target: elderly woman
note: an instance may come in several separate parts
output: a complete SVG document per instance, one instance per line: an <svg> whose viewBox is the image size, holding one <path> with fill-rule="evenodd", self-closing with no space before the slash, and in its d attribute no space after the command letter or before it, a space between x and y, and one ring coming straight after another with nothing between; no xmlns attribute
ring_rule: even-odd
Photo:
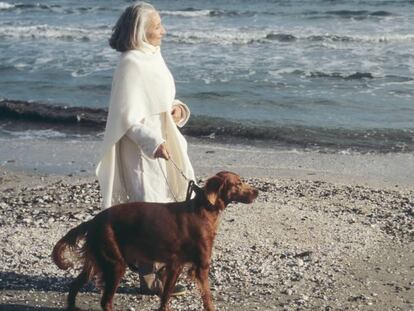
<svg viewBox="0 0 414 311"><path fill-rule="evenodd" d="M110 46L121 53L120 59L113 78L109 110L104 139L102 156L96 170L105 208L115 204L131 201L167 202L184 200L188 183L171 163L170 156L188 178L195 178L187 153L187 144L177 127L183 126L188 120L190 113L186 105L175 99L175 87L174 80L162 57L160 50L161 41L166 32L161 22L160 15L152 5L141 2L127 7L115 25L109 42ZM162 289L162 285L155 272L155 265L140 265L138 269L142 289L156 294Z"/></svg>

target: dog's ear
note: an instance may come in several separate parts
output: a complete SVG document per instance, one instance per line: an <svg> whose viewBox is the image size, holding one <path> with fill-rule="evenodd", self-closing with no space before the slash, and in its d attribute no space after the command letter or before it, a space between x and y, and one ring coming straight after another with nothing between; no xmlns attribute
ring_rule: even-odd
<svg viewBox="0 0 414 311"><path fill-rule="evenodd" d="M213 178L208 179L204 187L206 196L209 202L213 205L215 205L222 189L224 181L222 177L215 175L217 176L211 177Z"/></svg>

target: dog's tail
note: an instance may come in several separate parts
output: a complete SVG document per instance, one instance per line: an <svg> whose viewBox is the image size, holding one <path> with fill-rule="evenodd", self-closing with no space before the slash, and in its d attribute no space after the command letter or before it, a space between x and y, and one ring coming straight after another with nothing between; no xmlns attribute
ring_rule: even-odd
<svg viewBox="0 0 414 311"><path fill-rule="evenodd" d="M73 262L67 259L65 254L68 249L72 253L78 254L82 250L78 245L79 241L84 238L88 231L89 226L90 222L89 221L80 224L80 225L72 229L63 237L56 243L52 252L52 258L54 262L60 269L65 270L73 266Z"/></svg>

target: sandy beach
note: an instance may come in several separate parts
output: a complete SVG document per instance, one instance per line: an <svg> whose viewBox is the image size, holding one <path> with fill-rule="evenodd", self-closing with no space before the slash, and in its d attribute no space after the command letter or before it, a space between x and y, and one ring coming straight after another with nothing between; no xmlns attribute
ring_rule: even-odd
<svg viewBox="0 0 414 311"><path fill-rule="evenodd" d="M237 311L308 310L414 311L414 0L282 1L257 0L149 1L156 11L136 6L135 1L83 0L0 0L0 311L64 311L69 285L79 271L61 271L52 263L51 254L54 245L67 231L101 212L102 201L95 175L105 131L118 140L134 123L144 138L136 138L141 149L151 138L165 139L173 155L176 143L165 116L177 98L192 111L177 124L188 142L188 151L199 185L222 170L235 172L259 190L258 200L248 205L231 203L223 213L216 238L209 278L217 310ZM138 276L129 270L115 296L115 311L158 310L159 297L140 295ZM171 310L202 311L201 299L196 287L183 275L179 282L188 288L187 295L172 299ZM82 290L77 301L82 310L100 310L100 293L91 282ZM122 163L134 163L134 151L125 143Z"/></svg>
<svg viewBox="0 0 414 311"><path fill-rule="evenodd" d="M201 181L221 170L230 170L238 173L261 191L258 200L252 205L232 204L224 212L216 242L210 279L217 310L414 310L414 171L412 154L395 154L319 153L310 151L280 150L263 142L231 144L210 139L190 139L189 149L198 177ZM68 229L98 213L100 204L99 190L93 174L99 141L78 141L40 140L27 144L24 140L3 141L0 148L1 166L0 177L1 248L0 267L0 310L60 310L64 307L68 285L75 272L64 272L57 269L50 260L50 253L54 244ZM159 298L139 295L137 276L129 271L116 295L116 310L156 310ZM182 282L189 285L189 295L172 300L174 310L201 310L201 303L196 289L184 277ZM79 306L88 310L99 310L99 292L90 284L78 298Z"/></svg>

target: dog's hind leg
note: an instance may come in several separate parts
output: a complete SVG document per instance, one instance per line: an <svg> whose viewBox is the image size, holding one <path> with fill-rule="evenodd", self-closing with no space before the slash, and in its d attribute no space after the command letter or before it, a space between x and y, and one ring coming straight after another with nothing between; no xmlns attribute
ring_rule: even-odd
<svg viewBox="0 0 414 311"><path fill-rule="evenodd" d="M159 310L160 311L167 311L172 310L168 307L168 303L175 286L177 280L183 269L183 265L172 264L168 264L165 268L165 281L163 291L161 295L161 304Z"/></svg>
<svg viewBox="0 0 414 311"><path fill-rule="evenodd" d="M113 311L113 298L121 280L125 273L126 269L126 263L123 257L115 238L112 228L107 227L103 233L105 238L103 245L101 245L95 253L96 263L100 268L102 279L104 286L103 294L101 300L101 306L104 311Z"/></svg>
<svg viewBox="0 0 414 311"><path fill-rule="evenodd" d="M124 262L119 262L115 264L108 264L103 267L102 272L103 270L102 276L102 280L105 284L101 301L101 306L104 311L113 311L113 298L121 280L126 270L126 266Z"/></svg>
<svg viewBox="0 0 414 311"><path fill-rule="evenodd" d="M88 273L84 270L83 270L70 285L70 287L67 302L67 310L71 311L80 310L76 308L75 303L76 297L79 291L82 287L88 280Z"/></svg>

